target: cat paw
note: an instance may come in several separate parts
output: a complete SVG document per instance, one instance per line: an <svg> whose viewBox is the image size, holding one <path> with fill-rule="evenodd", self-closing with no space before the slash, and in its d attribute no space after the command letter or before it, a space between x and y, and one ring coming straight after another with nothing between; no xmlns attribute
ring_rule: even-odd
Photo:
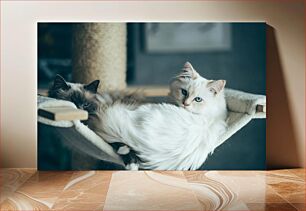
<svg viewBox="0 0 306 211"><path fill-rule="evenodd" d="M139 164L135 163L131 163L131 164L126 165L126 170L138 171L139 168Z"/></svg>
<svg viewBox="0 0 306 211"><path fill-rule="evenodd" d="M130 153L130 148L127 146L124 146L120 147L117 151L117 153L120 155L125 155L129 153Z"/></svg>

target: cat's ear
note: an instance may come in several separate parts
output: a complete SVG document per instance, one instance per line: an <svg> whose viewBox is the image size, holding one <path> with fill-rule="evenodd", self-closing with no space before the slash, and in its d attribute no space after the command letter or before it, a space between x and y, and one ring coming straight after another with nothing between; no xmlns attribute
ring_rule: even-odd
<svg viewBox="0 0 306 211"><path fill-rule="evenodd" d="M58 89L68 90L70 87L67 83L63 77L58 74L55 77L52 88L53 89L57 90Z"/></svg>
<svg viewBox="0 0 306 211"><path fill-rule="evenodd" d="M224 80L213 80L209 82L207 87L208 87L210 91L214 93L216 95L221 92L224 88L226 84L226 81Z"/></svg>
<svg viewBox="0 0 306 211"><path fill-rule="evenodd" d="M84 89L95 94L96 94L99 86L100 81L98 80L96 80L86 85L84 85Z"/></svg>
<svg viewBox="0 0 306 211"><path fill-rule="evenodd" d="M199 75L193 67L190 62L187 61L184 65L182 69L182 71L181 76L185 77L187 76L188 78L188 76L192 78L193 79L195 79L199 77Z"/></svg>

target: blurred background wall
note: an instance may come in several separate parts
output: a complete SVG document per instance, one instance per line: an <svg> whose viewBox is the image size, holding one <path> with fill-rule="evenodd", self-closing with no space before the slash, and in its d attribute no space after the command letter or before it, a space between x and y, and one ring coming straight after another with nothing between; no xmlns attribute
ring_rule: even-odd
<svg viewBox="0 0 306 211"><path fill-rule="evenodd" d="M36 75L37 61L37 21L63 21L67 20L84 21L118 21L122 20L147 21L159 20L170 21L234 21L238 22L245 21L265 21L271 28L267 41L268 50L267 55L267 88L268 104L267 135L267 162L270 167L289 167L304 166L305 146L305 101L305 62L304 1L261 2L257 1L245 1L191 2L122 2L118 4L110 2L72 2L53 2L49 1L39 2L35 1L19 2L12 2L6 1L1 3L1 152L2 165L6 167L36 167L37 158L36 104L37 79ZM13 155L23 155L23 160L18 156Z"/></svg>
<svg viewBox="0 0 306 211"><path fill-rule="evenodd" d="M169 80L179 72L186 61L190 61L200 74L209 79L226 79L228 87L265 95L266 83L266 23L226 23L228 24L217 23L127 23L127 44L128 48L127 57L127 80L129 85L143 85L148 86L157 85L168 86ZM68 80L72 80L72 38L73 28L78 24L68 23L38 23L38 88L48 88L49 83L51 82L56 74L61 74ZM228 39L228 46L221 47L214 49L213 46L208 49L196 49L192 47L188 48L175 49L170 45L165 49L158 49L159 45L153 49L146 47L148 36L146 37L145 26L156 25L162 28L170 26L175 29L182 27L193 29L203 27L212 28L217 25L228 26L227 31L220 31L220 33L228 33L224 38ZM194 31L188 32L184 34L186 42L197 38ZM175 34L170 36L172 40L182 35L173 33ZM162 41L164 38L160 36L156 36L156 38L150 38ZM179 39L175 45L180 46ZM199 36L208 36L204 34Z"/></svg>
<svg viewBox="0 0 306 211"><path fill-rule="evenodd" d="M133 85L168 85L170 79L180 71L185 61L190 61L198 72L203 76L209 79L227 79L227 86L233 88L261 94L265 94L266 85L266 74L265 70L266 66L266 27L265 23L232 23L228 24L229 28L229 47L226 49L218 49L200 50L196 49L188 50L177 50L173 52L156 52L146 49L145 23L140 23L136 24L128 24L129 33L128 42L128 56L130 59L128 62L128 82ZM196 39L195 33L187 31L184 35L186 40ZM169 27L167 23L154 23L160 25L165 25L165 27ZM179 34L174 34L170 39L174 39ZM218 25L218 23L210 23L210 25ZM226 39L227 35L222 38ZM178 25L181 23L175 23Z"/></svg>

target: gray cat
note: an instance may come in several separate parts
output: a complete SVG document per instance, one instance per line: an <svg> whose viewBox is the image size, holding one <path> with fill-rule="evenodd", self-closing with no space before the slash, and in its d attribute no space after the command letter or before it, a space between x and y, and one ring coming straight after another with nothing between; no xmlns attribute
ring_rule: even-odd
<svg viewBox="0 0 306 211"><path fill-rule="evenodd" d="M83 84L66 82L64 78L57 74L51 86L48 91L48 95L49 97L73 102L79 109L87 110L89 116L88 120L82 122L88 126L88 127L94 131L97 130L97 126L98 118L97 113L105 110L112 105L121 103L126 105L132 110L144 103L144 98L142 94L138 93L132 93L121 91L110 91L102 93L98 93L98 88L100 81L98 80L93 81L88 84ZM126 145L122 143L118 142L112 142L114 143L109 143L113 148L121 157L126 166L127 169L132 169L136 164L139 160L135 151Z"/></svg>

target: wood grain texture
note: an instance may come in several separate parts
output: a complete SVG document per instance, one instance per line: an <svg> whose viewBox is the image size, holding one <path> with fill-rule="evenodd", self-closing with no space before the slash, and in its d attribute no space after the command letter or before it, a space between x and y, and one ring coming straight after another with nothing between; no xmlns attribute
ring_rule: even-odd
<svg viewBox="0 0 306 211"><path fill-rule="evenodd" d="M35 173L35 170L33 169L1 169L0 174L1 188L0 203L1 203L9 197L25 182Z"/></svg>
<svg viewBox="0 0 306 211"><path fill-rule="evenodd" d="M31 169L3 169L0 174L3 188L1 192L2 200L0 206L1 210L128 210L265 210L274 211L289 210L300 211L305 210L305 169L289 169L270 171L156 171L82 171L42 172Z"/></svg>
<svg viewBox="0 0 306 211"><path fill-rule="evenodd" d="M38 111L38 115L46 118L51 120L58 121L64 120L68 121L75 120L86 120L88 119L88 115L87 111L82 110L65 106L61 106L63 107L54 107L39 109Z"/></svg>
<svg viewBox="0 0 306 211"><path fill-rule="evenodd" d="M100 210L103 208L105 201L109 185L111 179L112 173L111 171L104 171L106 172L98 171L76 171L72 176L69 182L67 183L59 197L52 207L52 209L59 210Z"/></svg>

